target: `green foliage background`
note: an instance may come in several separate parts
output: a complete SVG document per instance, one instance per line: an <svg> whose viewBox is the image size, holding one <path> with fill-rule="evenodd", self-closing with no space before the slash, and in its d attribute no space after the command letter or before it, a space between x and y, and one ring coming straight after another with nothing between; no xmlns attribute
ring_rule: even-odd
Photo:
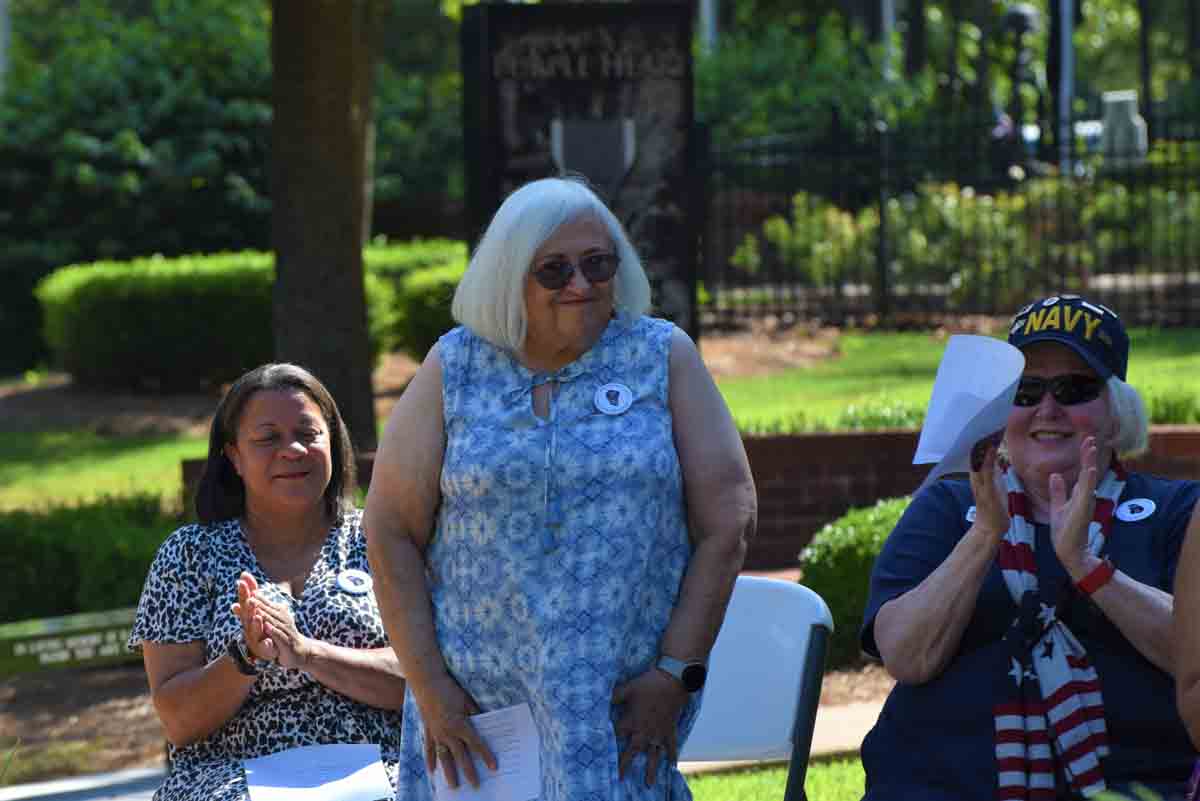
<svg viewBox="0 0 1200 801"><path fill-rule="evenodd" d="M826 602L833 616L835 629L830 641L827 662L830 668L846 667L858 662L860 658L859 631L869 591L870 570L887 537L907 507L909 497L882 500L872 507L853 509L821 529L801 554L801 582L819 594Z"/></svg>
<svg viewBox="0 0 1200 801"><path fill-rule="evenodd" d="M158 546L179 521L163 509L158 495L136 495L108 498L74 506L54 506L36 510L0 510L0 536L6 544L0 552L0 568L7 579L0 584L0 622L126 607L136 605L144 578ZM49 577L53 577L52 592L47 587Z"/></svg>

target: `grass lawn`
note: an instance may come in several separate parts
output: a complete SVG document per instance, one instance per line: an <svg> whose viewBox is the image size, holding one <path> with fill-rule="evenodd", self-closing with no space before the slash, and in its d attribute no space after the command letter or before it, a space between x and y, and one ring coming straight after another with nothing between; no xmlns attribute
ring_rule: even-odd
<svg viewBox="0 0 1200 801"><path fill-rule="evenodd" d="M946 343L927 334L910 333L870 334L850 333L839 338L840 357L808 367L792 369L765 376L721 380L719 387L740 427L786 423L799 415L831 425L846 406L867 401L900 401L923 407L928 403L932 381Z"/></svg>
<svg viewBox="0 0 1200 801"><path fill-rule="evenodd" d="M695 801L769 801L783 798L787 775L786 765L742 771L695 776L687 779ZM807 797L815 801L860 801L864 790L864 773L859 758L842 758L829 761L818 761L810 764L806 775L805 788Z"/></svg>
<svg viewBox="0 0 1200 801"><path fill-rule="evenodd" d="M160 493L172 503L179 498L181 490L180 461L185 458L203 457L207 447L206 438L181 435L162 436L108 437L81 430L6 433L0 434L0 508L35 508L47 505L93 498L103 495L125 495L135 491Z"/></svg>
<svg viewBox="0 0 1200 801"><path fill-rule="evenodd" d="M848 333L839 338L840 357L810 367L791 369L767 376L723 379L718 385L740 427L770 426L795 420L798 415L830 427L849 405L896 403L924 408L928 404L937 367L945 347L945 341L927 333ZM1137 329L1131 332L1131 356L1128 380L1149 400L1156 395L1188 393L1200 399L1200 329L1147 330Z"/></svg>
<svg viewBox="0 0 1200 801"><path fill-rule="evenodd" d="M719 387L740 426L753 430L757 427L798 430L820 423L829 428L850 405L895 404L924 409L946 341L926 333L848 333L839 338L840 357L810 367L793 369L766 376L721 380ZM180 459L204 456L207 442L200 436L107 437L79 430L0 434L0 508L27 508L137 490L159 492L171 503L180 496ZM1134 330L1129 380L1148 397L1189 393L1200 400L1200 330ZM802 414L808 426L794 424Z"/></svg>

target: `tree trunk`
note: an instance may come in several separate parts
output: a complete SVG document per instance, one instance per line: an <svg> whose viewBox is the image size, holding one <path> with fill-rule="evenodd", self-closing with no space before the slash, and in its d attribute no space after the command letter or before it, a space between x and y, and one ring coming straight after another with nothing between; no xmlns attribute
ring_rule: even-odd
<svg viewBox="0 0 1200 801"><path fill-rule="evenodd" d="M299 363L312 371L329 389L337 401L358 451L374 449L376 438L361 247L367 234L368 142L373 106L374 41L387 5L379 0L332 2L325 0L273 0L272 52L274 113L271 137L272 241L276 262L273 326L277 359Z"/></svg>

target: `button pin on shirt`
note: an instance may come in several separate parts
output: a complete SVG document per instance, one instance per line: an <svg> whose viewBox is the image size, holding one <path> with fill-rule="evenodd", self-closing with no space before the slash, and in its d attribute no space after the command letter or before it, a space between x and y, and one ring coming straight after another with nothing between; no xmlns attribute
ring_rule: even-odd
<svg viewBox="0 0 1200 801"><path fill-rule="evenodd" d="M594 404L598 411L607 415L620 415L629 409L633 401L633 392L627 385L617 382L613 382L604 385L597 389L594 398Z"/></svg>
<svg viewBox="0 0 1200 801"><path fill-rule="evenodd" d="M1136 522L1147 518L1156 512L1156 503L1150 498L1136 498L1125 501L1118 506L1115 513L1117 518L1125 522Z"/></svg>

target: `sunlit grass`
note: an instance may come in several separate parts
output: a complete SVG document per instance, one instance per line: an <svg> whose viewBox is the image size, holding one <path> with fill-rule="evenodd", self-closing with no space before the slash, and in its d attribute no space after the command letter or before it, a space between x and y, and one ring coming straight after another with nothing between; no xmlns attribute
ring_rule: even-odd
<svg viewBox="0 0 1200 801"><path fill-rule="evenodd" d="M852 405L912 405L922 409L928 404L937 367L946 346L946 338L929 333L849 333L839 336L836 356L811 366L791 369L766 376L722 379L718 386L741 429L801 430L814 427L835 428L844 411ZM1200 329L1138 329L1131 332L1132 345L1128 380L1148 399L1156 393L1190 392L1200 396Z"/></svg>
<svg viewBox="0 0 1200 801"><path fill-rule="evenodd" d="M2 746L8 753L6 770L0 774L0 786L14 785L87 773L89 761L104 747L100 740L79 740L53 743L21 744L12 738L0 738L6 741Z"/></svg>
<svg viewBox="0 0 1200 801"><path fill-rule="evenodd" d="M817 428L835 428L844 422L851 407L879 411L926 408L946 339L929 333L850 333L839 336L836 356L812 366L782 371L768 376L723 379L718 385L742 430L795 431ZM181 495L180 460L204 457L206 446L203 435L105 436L81 429L34 432L0 432L0 508L28 508L140 491L156 492L173 505ZM1200 398L1200 329L1149 330L1134 330L1129 379L1149 401L1155 393L1177 397L1188 392Z"/></svg>
<svg viewBox="0 0 1200 801"><path fill-rule="evenodd" d="M696 801L766 801L783 798L787 777L786 765L777 766L689 777L688 782ZM840 758L828 761L815 761L808 766L805 784L806 796L813 801L860 801L864 790L864 771L858 758Z"/></svg>
<svg viewBox="0 0 1200 801"><path fill-rule="evenodd" d="M207 442L203 436L175 435L149 436L103 436L83 429L53 431L0 433L0 508L32 508L91 499L106 495L126 495L136 492L158 493L169 503L177 503L181 493L182 482L180 463L183 458L204 457Z"/></svg>

